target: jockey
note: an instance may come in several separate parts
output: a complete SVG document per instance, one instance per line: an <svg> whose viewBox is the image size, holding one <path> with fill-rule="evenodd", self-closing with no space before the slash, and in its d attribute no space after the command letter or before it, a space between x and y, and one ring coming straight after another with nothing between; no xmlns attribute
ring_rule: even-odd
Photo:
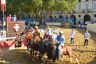
<svg viewBox="0 0 96 64"><path fill-rule="evenodd" d="M34 28L34 32L33 33L34 37L37 36L41 37L39 38L42 39L42 38L40 34L40 29L39 31L38 26L35 26Z"/></svg>
<svg viewBox="0 0 96 64"><path fill-rule="evenodd" d="M57 41L56 46L57 46L56 49L56 53L58 59L62 51L62 47L64 46L65 40L65 36L64 38L63 33L64 32L60 31L58 36L56 38L56 43Z"/></svg>
<svg viewBox="0 0 96 64"><path fill-rule="evenodd" d="M58 36L56 38L57 43L61 45L62 46L64 46L65 40L65 36L64 38L63 33L64 32L60 31Z"/></svg>
<svg viewBox="0 0 96 64"><path fill-rule="evenodd" d="M54 30L52 37L53 41L56 41L57 36L57 32L55 31Z"/></svg>
<svg viewBox="0 0 96 64"><path fill-rule="evenodd" d="M48 28L46 28L43 39L46 40L50 39L48 38L52 36L52 33L50 29Z"/></svg>
<svg viewBox="0 0 96 64"><path fill-rule="evenodd" d="M31 32L34 33L34 28L32 27L30 27Z"/></svg>
<svg viewBox="0 0 96 64"><path fill-rule="evenodd" d="M37 25L36 27L35 25L33 34L35 35L36 34L40 36L40 30L39 30Z"/></svg>

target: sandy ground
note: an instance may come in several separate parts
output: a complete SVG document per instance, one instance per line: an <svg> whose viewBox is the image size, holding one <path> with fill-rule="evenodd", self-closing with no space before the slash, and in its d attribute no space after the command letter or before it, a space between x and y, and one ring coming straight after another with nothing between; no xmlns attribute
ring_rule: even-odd
<svg viewBox="0 0 96 64"><path fill-rule="evenodd" d="M89 41L89 46L88 47L84 47L83 44L84 44L84 40L83 33L84 35L84 30L80 30L76 29L74 30L76 34L75 37L75 44L74 45L70 45L70 35L69 35L71 31L71 29L65 28L61 28L57 27L56 29L62 30L64 33L65 39L66 37L66 44L71 46L73 48L74 52L74 54L76 54L80 64L96 64L96 33L94 33L90 32L91 36L90 40ZM40 62L35 59L34 60L36 61L33 61L33 60L30 56L28 52L27 53L26 48L16 48L18 49L9 50L8 52L8 50L0 52L0 64L42 64ZM64 57L61 62L59 61L58 60L56 64L77 64L74 58L73 59L72 63L70 63L68 56L64 56Z"/></svg>

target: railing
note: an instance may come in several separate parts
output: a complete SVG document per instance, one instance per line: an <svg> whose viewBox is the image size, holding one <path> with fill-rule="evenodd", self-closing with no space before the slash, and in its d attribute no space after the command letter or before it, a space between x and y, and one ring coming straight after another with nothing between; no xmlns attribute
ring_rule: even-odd
<svg viewBox="0 0 96 64"><path fill-rule="evenodd" d="M15 37L10 37L6 38L0 38L0 41L9 40L11 39L14 40L17 38Z"/></svg>

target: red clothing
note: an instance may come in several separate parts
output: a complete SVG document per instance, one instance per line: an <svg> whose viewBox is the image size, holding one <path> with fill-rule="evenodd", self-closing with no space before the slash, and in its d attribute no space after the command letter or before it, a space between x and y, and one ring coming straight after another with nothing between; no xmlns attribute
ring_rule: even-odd
<svg viewBox="0 0 96 64"><path fill-rule="evenodd" d="M44 34L44 35L43 39L47 39L46 38L48 39L50 36L48 34Z"/></svg>
<svg viewBox="0 0 96 64"><path fill-rule="evenodd" d="M11 16L7 16L7 20L6 18L7 22L8 22L12 21L12 17Z"/></svg>

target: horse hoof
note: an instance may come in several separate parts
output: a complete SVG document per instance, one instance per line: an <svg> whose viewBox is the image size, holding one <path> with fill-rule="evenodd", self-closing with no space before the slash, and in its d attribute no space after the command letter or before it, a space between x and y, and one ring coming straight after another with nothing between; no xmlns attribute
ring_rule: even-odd
<svg viewBox="0 0 96 64"><path fill-rule="evenodd" d="M62 62L62 60L59 61Z"/></svg>

